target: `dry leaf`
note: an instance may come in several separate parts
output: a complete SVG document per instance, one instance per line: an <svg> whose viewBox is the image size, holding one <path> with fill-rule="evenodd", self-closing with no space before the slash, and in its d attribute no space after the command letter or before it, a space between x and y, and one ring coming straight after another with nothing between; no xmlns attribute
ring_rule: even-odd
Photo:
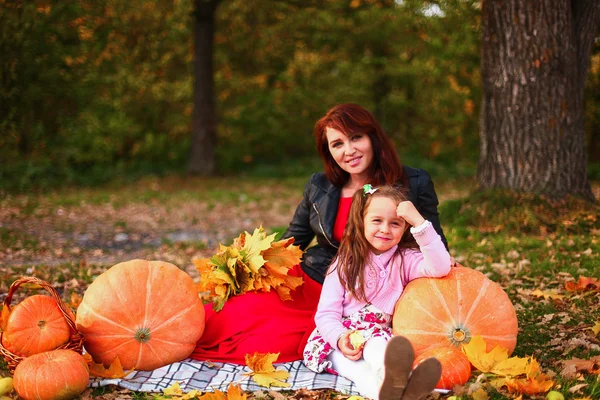
<svg viewBox="0 0 600 400"><path fill-rule="evenodd" d="M224 392L217 390L213 391L215 392L207 392L199 397L200 400L227 400L227 396Z"/></svg>
<svg viewBox="0 0 600 400"><path fill-rule="evenodd" d="M558 294L556 290L551 290L543 291L539 289L535 289L531 294L532 296L537 297L542 297L545 299L553 299L560 300L564 298L566 296Z"/></svg>
<svg viewBox="0 0 600 400"><path fill-rule="evenodd" d="M133 371L124 371L119 358L117 356L107 369L102 363L95 363L89 353L82 355L88 364L89 368L90 376L92 376L111 379L122 378Z"/></svg>
<svg viewBox="0 0 600 400"><path fill-rule="evenodd" d="M595 325L591 328L590 328L594 333L595 337L596 335L597 337L600 332L600 321L595 321Z"/></svg>
<svg viewBox="0 0 600 400"><path fill-rule="evenodd" d="M517 392L522 394L531 395L548 392L552 387L556 384L545 376L540 374L536 378L506 379L505 384L511 393Z"/></svg>
<svg viewBox="0 0 600 400"><path fill-rule="evenodd" d="M600 290L600 279L581 276L578 279L577 283L570 281L571 282L566 282L565 287L567 291L572 292L582 292L588 290Z"/></svg>
<svg viewBox="0 0 600 400"><path fill-rule="evenodd" d="M479 335L471 338L470 342L462 346L462 349L473 366L481 372L489 372L499 363L508 359L508 351L505 349L499 346L494 347L490 352L486 352L486 344L484 339Z"/></svg>
<svg viewBox="0 0 600 400"><path fill-rule="evenodd" d="M570 393L574 394L575 393L579 392L582 388L586 387L589 385L586 383L582 384L575 385L568 389Z"/></svg>
<svg viewBox="0 0 600 400"><path fill-rule="evenodd" d="M487 400L489 397L487 393L484 389L480 387L480 388L475 391L471 394L472 399L475 400Z"/></svg>
<svg viewBox="0 0 600 400"><path fill-rule="evenodd" d="M243 391L239 385L229 384L227 391L227 399L230 400L246 400L247 398L247 394Z"/></svg>
<svg viewBox="0 0 600 400"><path fill-rule="evenodd" d="M289 372L284 370L276 370L273 364L277 359L280 353L265 353L267 354L254 353L254 355L245 354L246 365L252 370L252 372L244 374L252 377L252 378L258 385L268 387L274 386L281 387L287 387L291 386L290 383L283 382L289 378Z"/></svg>
<svg viewBox="0 0 600 400"><path fill-rule="evenodd" d="M167 396L181 396L184 394L180 386L179 382L175 382L175 383L168 387L164 389L163 394Z"/></svg>

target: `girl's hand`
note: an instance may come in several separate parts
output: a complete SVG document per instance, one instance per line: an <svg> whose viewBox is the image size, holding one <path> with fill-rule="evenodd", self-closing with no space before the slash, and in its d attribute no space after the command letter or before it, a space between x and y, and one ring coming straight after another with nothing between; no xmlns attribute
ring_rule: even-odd
<svg viewBox="0 0 600 400"><path fill-rule="evenodd" d="M350 336L351 332L350 331L343 334L338 340L338 348L342 353L345 357L353 361L359 360L362 356L362 347L358 349L354 349L350 341Z"/></svg>
<svg viewBox="0 0 600 400"><path fill-rule="evenodd" d="M402 201L397 207L396 213L398 217L403 219L409 224L414 227L422 224L425 220L415 207L412 202L408 201Z"/></svg>

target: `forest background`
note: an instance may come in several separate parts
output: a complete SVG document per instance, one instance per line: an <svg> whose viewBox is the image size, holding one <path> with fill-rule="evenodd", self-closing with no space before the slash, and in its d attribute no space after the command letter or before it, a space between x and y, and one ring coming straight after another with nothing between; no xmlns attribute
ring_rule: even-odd
<svg viewBox="0 0 600 400"><path fill-rule="evenodd" d="M453 0L438 2L402 1L400 7L385 7L377 1L323 1L316 7L302 1L231 0L220 3L215 15L214 72L218 135L216 158L218 174L248 173L273 177L307 173L319 168L311 132L315 121L329 108L339 102L355 102L371 109L398 146L403 162L448 176L474 177L479 149L479 117L482 92L480 70L481 21L479 0ZM72 184L94 185L118 178L132 180L143 176L185 172L190 155L193 102L193 1L114 0L65 2L1 0L0 27L0 190L18 191ZM600 43L596 39L587 80L585 104L589 178L600 179Z"/></svg>

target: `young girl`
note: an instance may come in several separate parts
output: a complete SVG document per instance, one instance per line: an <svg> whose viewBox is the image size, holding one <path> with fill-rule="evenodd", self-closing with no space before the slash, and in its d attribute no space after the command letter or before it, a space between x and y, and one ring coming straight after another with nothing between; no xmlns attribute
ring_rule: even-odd
<svg viewBox="0 0 600 400"><path fill-rule="evenodd" d="M387 344L392 336L391 325L394 307L407 283L419 277L443 277L449 273L451 265L450 257L439 235L429 221L425 220L399 188L389 185L376 188L366 185L354 194L346 228L336 258L328 270L315 317L316 326L304 350L304 364L313 371L337 373L353 381L361 394L370 398L384 400L406 398L421 398L433 390L441 374L440 363L433 359L419 366L409 378L413 361L413 351L407 339L398 337Z"/></svg>

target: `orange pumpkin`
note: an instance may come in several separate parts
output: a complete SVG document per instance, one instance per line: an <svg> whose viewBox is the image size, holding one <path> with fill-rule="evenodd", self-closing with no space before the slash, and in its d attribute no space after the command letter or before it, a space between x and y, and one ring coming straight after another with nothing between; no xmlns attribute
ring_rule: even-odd
<svg viewBox="0 0 600 400"><path fill-rule="evenodd" d="M459 348L447 346L430 346L418 355L414 360L413 369L421 362L428 358L433 357L437 358L440 362L442 366L442 374L436 388L441 389L452 389L456 385L463 385L469 380L471 373L471 364L465 354Z"/></svg>
<svg viewBox="0 0 600 400"><path fill-rule="evenodd" d="M26 298L12 309L6 323L6 328L2 336L2 345L11 352L19 356L24 357L55 349L69 342L71 334L70 328L55 299L45 295L35 295Z"/></svg>
<svg viewBox="0 0 600 400"><path fill-rule="evenodd" d="M24 359L19 363L14 372L13 380L14 388L20 397L26 400L56 400L71 399L77 397L87 388L89 381L89 373L87 364L83 356L72 350L59 349L33 355Z"/></svg>
<svg viewBox="0 0 600 400"><path fill-rule="evenodd" d="M514 307L503 289L480 272L469 268L457 266L444 278L422 278L409 282L396 305L393 318L393 334L407 337L413 345L417 356L428 347L433 345L448 346L459 346L470 341L471 337L481 335L486 342L488 352L498 345L512 353L516 345L518 323Z"/></svg>
<svg viewBox="0 0 600 400"><path fill-rule="evenodd" d="M204 329L204 308L192 278L173 264L160 261L133 260L115 265L101 275L88 287L78 308L76 319L77 329L84 335L84 347L96 362L108 366L118 357L124 369L152 370L185 358L191 354Z"/></svg>

